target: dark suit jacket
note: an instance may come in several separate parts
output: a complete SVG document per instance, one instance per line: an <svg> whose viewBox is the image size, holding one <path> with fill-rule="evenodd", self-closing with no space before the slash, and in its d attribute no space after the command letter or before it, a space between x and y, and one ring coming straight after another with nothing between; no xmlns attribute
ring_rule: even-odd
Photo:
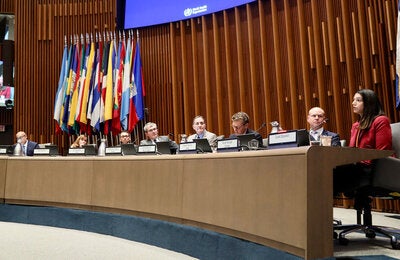
<svg viewBox="0 0 400 260"><path fill-rule="evenodd" d="M331 145L332 146L341 146L340 139L339 135L336 133L328 131L324 129L321 135L332 136ZM310 136L310 140L315 140L313 136L311 134Z"/></svg>
<svg viewBox="0 0 400 260"><path fill-rule="evenodd" d="M28 140L27 142L26 155L27 156L33 156L34 152L34 149L39 148L39 147L38 143L31 141ZM14 144L13 147L13 151L14 151L16 144Z"/></svg>

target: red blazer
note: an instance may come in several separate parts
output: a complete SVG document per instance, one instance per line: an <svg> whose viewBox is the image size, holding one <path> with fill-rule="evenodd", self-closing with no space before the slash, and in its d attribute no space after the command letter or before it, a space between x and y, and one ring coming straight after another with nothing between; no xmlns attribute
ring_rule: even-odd
<svg viewBox="0 0 400 260"><path fill-rule="evenodd" d="M360 134L358 134L359 129L359 122L355 122L352 126L349 146L352 147L366 148L371 149L388 150L392 150L392 134L389 119L385 116L377 116L374 120L369 129L360 130ZM370 161L363 161L365 163L370 165ZM358 140L358 144L356 141L358 135Z"/></svg>

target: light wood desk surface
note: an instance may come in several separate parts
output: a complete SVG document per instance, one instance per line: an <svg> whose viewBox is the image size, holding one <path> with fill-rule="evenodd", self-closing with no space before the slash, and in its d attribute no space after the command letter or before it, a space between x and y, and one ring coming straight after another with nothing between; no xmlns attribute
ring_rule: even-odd
<svg viewBox="0 0 400 260"><path fill-rule="evenodd" d="M336 147L306 147L244 152L189 155L163 155L111 157L0 157L0 197L7 203L57 206L131 214L196 226L238 237L269 246L309 259L328 257L333 256L332 227L332 170L335 166L364 160L389 156L391 151L384 151Z"/></svg>

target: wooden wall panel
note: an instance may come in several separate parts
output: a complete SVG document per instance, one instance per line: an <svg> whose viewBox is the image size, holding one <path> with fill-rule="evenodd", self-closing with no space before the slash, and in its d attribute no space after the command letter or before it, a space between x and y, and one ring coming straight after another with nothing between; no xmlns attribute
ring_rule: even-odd
<svg viewBox="0 0 400 260"><path fill-rule="evenodd" d="M306 113L311 106L321 106L326 110L329 120L326 126L330 130L339 132L342 138L348 139L351 124L356 118L351 109L351 103L354 92L360 88L370 88L377 91L392 122L400 120L399 112L395 110L394 85L395 47L397 12L397 0L259 0L252 3L199 18L139 29L144 73L146 120L157 122L161 134L173 133L178 142L180 133L192 134L192 118L199 114L205 115L210 131L227 136L232 132L230 118L233 113L242 110L249 112L252 128L257 129L264 123L278 120L284 129L307 128ZM23 129L34 139L41 142L53 141L64 144L65 138L54 136L53 108L65 36L77 35L114 30L115 0L26 0L12 1L0 0L0 11L15 10L16 18L15 50L16 56L16 106L14 112L14 131ZM265 138L271 129L268 123L266 128L259 130Z"/></svg>

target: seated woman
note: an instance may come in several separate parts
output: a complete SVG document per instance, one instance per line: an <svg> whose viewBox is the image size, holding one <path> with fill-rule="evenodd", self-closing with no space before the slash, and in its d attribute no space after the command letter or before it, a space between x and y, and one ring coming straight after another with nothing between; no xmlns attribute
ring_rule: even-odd
<svg viewBox="0 0 400 260"><path fill-rule="evenodd" d="M392 150L392 135L389 118L385 115L380 102L375 92L369 89L361 89L354 95L352 104L353 112L359 115L359 119L352 126L349 147L386 150ZM355 197L355 209L362 209L369 206L368 189L370 185L373 172L374 161L366 160L353 164L336 167L333 173L334 185L334 192L351 192Z"/></svg>
<svg viewBox="0 0 400 260"><path fill-rule="evenodd" d="M81 148L82 146L87 144L87 137L84 135L79 135L75 141L71 146L71 148Z"/></svg>

